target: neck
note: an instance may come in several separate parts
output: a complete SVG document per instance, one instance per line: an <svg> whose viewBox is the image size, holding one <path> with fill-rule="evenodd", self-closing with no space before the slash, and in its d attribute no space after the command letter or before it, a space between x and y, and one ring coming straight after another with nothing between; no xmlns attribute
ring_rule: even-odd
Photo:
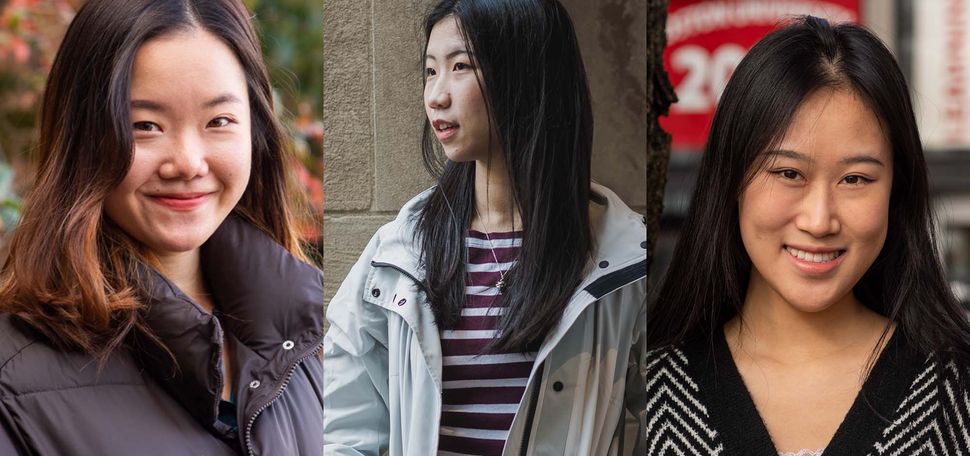
<svg viewBox="0 0 970 456"><path fill-rule="evenodd" d="M752 356L783 360L787 363L798 363L823 357L849 349L867 347L871 350L888 323L887 319L864 306L851 292L826 308L818 311L803 311L790 304L763 281L751 280L739 319L735 317L724 326L728 340Z"/></svg>
<svg viewBox="0 0 970 456"><path fill-rule="evenodd" d="M509 178L506 164L500 151L493 151L487 159L476 161L475 174L475 193L474 197L475 211L472 221L472 228L483 232L504 232L522 229L521 217L519 209L515 204L512 197L511 182Z"/></svg>
<svg viewBox="0 0 970 456"><path fill-rule="evenodd" d="M157 256L160 264L160 271L181 290L207 311L211 313L214 307L208 295L201 271L201 262L198 248L191 251L166 254Z"/></svg>

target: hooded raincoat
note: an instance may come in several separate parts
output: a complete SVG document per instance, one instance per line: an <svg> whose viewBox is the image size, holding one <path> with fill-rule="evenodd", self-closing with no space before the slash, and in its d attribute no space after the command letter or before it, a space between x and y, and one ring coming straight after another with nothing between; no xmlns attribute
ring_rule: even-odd
<svg viewBox="0 0 970 456"><path fill-rule="evenodd" d="M505 445L504 455L637 455L645 453L646 393L646 231L643 217L629 209L612 191L593 183L593 205L599 205L603 214L593 226L595 246L588 272L566 306L559 324L546 336L538 352L530 378ZM329 304L327 315L330 326L324 341L324 434L326 455L431 455L437 453L442 384L442 359L440 335L421 285L424 278L418 262L420 251L413 241L415 220L432 188L407 203L395 220L379 229Z"/></svg>

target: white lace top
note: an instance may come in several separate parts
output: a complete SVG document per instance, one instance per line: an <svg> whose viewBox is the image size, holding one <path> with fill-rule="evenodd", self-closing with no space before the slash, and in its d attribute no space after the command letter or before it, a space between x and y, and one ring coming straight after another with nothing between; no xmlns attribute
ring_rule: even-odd
<svg viewBox="0 0 970 456"><path fill-rule="evenodd" d="M778 452L779 456L822 456L824 449L825 448L821 449L814 450L808 449L803 449L793 452Z"/></svg>

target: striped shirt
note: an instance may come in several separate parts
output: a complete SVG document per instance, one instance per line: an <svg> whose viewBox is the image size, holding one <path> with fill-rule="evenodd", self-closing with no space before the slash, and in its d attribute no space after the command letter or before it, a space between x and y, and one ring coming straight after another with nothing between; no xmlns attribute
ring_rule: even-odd
<svg viewBox="0 0 970 456"><path fill-rule="evenodd" d="M496 336L496 327L506 309L500 297L496 284L517 259L521 243L521 232L490 233L487 239L484 233L470 230L466 239L468 252L466 292L466 301L455 329L442 332L441 340L443 359L443 393L441 423L439 438L439 456L468 455L501 455L516 411L522 398L535 358L535 353L481 353Z"/></svg>

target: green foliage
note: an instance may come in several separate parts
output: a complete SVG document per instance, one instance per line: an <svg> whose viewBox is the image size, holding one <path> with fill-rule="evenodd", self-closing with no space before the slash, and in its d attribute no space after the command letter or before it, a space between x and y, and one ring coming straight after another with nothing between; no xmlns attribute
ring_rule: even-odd
<svg viewBox="0 0 970 456"><path fill-rule="evenodd" d="M323 2L302 0L245 0L246 4L254 14L254 21L263 41L263 49L273 83L281 92L281 96L284 106L291 112L296 112L300 102L309 102L314 113L322 112L323 26Z"/></svg>

